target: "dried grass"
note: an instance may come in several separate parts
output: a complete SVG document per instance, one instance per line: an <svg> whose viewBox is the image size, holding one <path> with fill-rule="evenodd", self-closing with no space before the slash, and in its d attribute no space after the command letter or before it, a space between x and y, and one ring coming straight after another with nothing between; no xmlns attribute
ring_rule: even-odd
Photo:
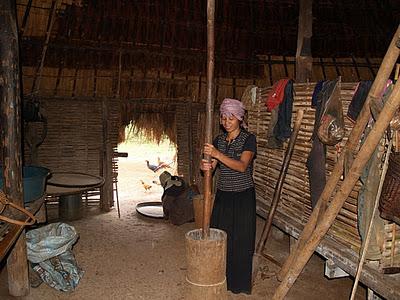
<svg viewBox="0 0 400 300"><path fill-rule="evenodd" d="M149 141L153 141L159 143L167 137L171 142L176 143L176 131L175 112L171 109L170 105L148 104L144 104L140 103L136 104L128 103L122 113L122 122L123 128L131 124L131 132L129 133L135 134L139 133Z"/></svg>

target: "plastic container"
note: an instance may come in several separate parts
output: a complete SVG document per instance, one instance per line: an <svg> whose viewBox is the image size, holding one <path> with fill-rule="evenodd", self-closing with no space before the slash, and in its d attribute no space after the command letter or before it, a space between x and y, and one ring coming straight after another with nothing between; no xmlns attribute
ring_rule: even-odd
<svg viewBox="0 0 400 300"><path fill-rule="evenodd" d="M46 180L49 174L50 174L50 170L46 168L38 166L24 166L23 169L23 177L24 203L28 203L38 199L44 195L46 184ZM0 188L3 189L3 169L0 165Z"/></svg>

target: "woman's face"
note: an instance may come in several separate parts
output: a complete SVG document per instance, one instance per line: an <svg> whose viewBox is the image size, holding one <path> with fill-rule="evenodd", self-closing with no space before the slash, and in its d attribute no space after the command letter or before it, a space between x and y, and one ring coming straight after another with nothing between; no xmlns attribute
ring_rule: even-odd
<svg viewBox="0 0 400 300"><path fill-rule="evenodd" d="M233 115L229 117L227 116L221 116L220 121L221 124L228 133L234 131L240 127L240 121Z"/></svg>

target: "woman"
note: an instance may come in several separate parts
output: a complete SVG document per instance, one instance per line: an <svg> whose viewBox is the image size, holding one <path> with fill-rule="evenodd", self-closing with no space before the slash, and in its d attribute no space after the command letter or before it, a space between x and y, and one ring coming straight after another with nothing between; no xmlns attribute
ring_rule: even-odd
<svg viewBox="0 0 400 300"><path fill-rule="evenodd" d="M227 268L226 272L228 289L234 293L251 293L252 260L254 249L256 225L256 215L255 192L252 174L253 170L253 160L256 154L256 137L243 128L243 119L245 112L243 105L240 101L233 99L225 99L222 103L220 109L220 122L226 131L215 138L213 145L206 143L204 147L204 154L212 156L212 162L202 161L201 170L212 170L219 166L220 172L217 184L217 188L211 220L211 227L224 230L227 234Z"/></svg>

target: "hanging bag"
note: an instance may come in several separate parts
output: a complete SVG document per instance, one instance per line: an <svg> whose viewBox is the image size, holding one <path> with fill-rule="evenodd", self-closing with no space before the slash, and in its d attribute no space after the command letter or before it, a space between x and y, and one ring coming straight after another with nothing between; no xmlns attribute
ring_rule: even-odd
<svg viewBox="0 0 400 300"><path fill-rule="evenodd" d="M320 122L318 129L318 136L322 143L329 145L335 145L341 141L344 137L345 129L342 104L340 96L341 85L340 78L339 78L330 96L325 105L324 110L321 117Z"/></svg>
<svg viewBox="0 0 400 300"><path fill-rule="evenodd" d="M0 190L0 221L2 221L13 224L22 226L26 226L33 225L36 221L36 219L33 214L24 208L14 203L9 201L4 192ZM5 210L6 212L7 208L16 210L22 213L28 217L27 221L22 221L14 219L5 215Z"/></svg>

